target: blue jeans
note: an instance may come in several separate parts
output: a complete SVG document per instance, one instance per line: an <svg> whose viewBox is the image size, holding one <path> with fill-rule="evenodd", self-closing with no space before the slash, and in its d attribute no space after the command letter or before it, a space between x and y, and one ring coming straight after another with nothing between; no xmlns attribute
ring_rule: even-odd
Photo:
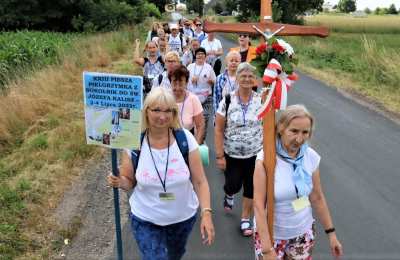
<svg viewBox="0 0 400 260"><path fill-rule="evenodd" d="M140 219L132 214L131 215L131 225L133 234L140 251L142 260L177 260L181 259L185 252L185 248L187 240L196 220L196 215L182 222L177 223L165 226L160 226Z"/></svg>

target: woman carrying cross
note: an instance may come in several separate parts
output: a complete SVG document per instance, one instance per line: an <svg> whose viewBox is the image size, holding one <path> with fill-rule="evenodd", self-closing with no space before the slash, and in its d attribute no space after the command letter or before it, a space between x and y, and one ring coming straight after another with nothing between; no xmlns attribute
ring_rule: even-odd
<svg viewBox="0 0 400 260"><path fill-rule="evenodd" d="M266 199L267 175L263 162L264 158L263 150L258 154L254 174L254 186L255 234L255 249L257 259L312 259L312 252L315 242L315 223L312 210L315 211L328 236L331 252L334 257L340 257L343 253L342 245L337 238L326 200L321 186L319 166L321 157L317 152L310 147L307 142L313 134L314 118L303 105L292 105L282 112L276 125L276 157L274 193L275 198L274 231L273 244L269 235L267 224Z"/></svg>

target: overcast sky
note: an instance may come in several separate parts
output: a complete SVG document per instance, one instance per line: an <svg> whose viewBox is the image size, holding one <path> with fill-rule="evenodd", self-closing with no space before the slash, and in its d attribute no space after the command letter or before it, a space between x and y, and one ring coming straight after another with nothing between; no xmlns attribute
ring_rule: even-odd
<svg viewBox="0 0 400 260"><path fill-rule="evenodd" d="M398 10L400 7L400 0L356 0L356 5L358 10L363 10L367 7L371 9L372 10L376 9L376 7L388 7L392 4L396 4L395 5ZM338 0L325 0L325 3L329 2L330 3L333 5L337 4L340 1Z"/></svg>

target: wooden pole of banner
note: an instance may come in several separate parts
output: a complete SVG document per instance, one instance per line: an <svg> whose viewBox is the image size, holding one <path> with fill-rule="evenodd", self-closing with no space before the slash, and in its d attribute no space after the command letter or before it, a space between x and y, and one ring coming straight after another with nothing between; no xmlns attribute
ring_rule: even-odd
<svg viewBox="0 0 400 260"><path fill-rule="evenodd" d="M264 31L268 30L271 32L279 31L276 35L289 36L299 35L302 36L312 36L327 37L329 33L328 29L325 27L309 26L304 26L285 24L274 23L272 20L272 7L271 0L261 0L260 13L260 23L225 23L223 24L206 21L204 23L204 32L247 33L257 35L261 34L252 26L255 26ZM273 108L263 117L263 134L264 164L267 174L267 213L268 229L272 241L273 239L274 202L274 175L276 159L275 142L275 109ZM260 41L264 41L264 37L260 37ZM283 27L285 27L282 30L278 30Z"/></svg>
<svg viewBox="0 0 400 260"><path fill-rule="evenodd" d="M122 260L123 258L122 240L121 235L121 226L120 215L119 194L119 189L117 188L113 188L114 201L115 219L116 232L117 252L118 260ZM119 174L117 156L117 152L116 148L111 150L112 168L112 172L114 176L118 176Z"/></svg>

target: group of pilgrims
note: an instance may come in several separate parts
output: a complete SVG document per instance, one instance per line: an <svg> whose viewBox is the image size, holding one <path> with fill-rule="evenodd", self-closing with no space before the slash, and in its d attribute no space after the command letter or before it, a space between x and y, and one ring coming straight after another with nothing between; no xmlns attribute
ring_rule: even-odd
<svg viewBox="0 0 400 260"><path fill-rule="evenodd" d="M130 199L132 228L142 259L182 259L188 236L195 222L198 207L200 207L200 228L203 241L210 245L214 239L210 191L198 150L199 145L205 145L208 124L213 124L215 164L224 173L225 182L222 188L224 195L223 201L214 203L214 207L222 207L227 214L233 211L237 194L242 190L241 216L237 227L243 237L253 237L256 259L312 259L312 251L315 241L315 226L311 208L315 210L329 238L332 255L338 258L343 252L335 231L319 180L319 168L320 156L306 144L312 133L314 118L303 105L291 105L278 117L276 143L277 157L275 184L275 195L274 238L269 238L266 216L266 173L263 163L263 136L262 123L257 116L257 112L262 106L260 90L263 82L257 78L255 69L249 62L256 57L256 48L251 46L249 34L238 34L238 46L230 49L223 60L222 56L224 52L221 41L216 38L214 33L204 33L202 20L198 18L191 20L184 18L175 24L154 22L147 36L143 52L140 40L135 40L134 62L143 67L143 82L144 104L143 113L144 132L138 164L133 162L134 153L128 149L124 154L120 169L121 177L108 176L108 181L111 186L133 191ZM185 155L181 148L177 128L185 134L189 155ZM253 255L247 259L254 259Z"/></svg>

